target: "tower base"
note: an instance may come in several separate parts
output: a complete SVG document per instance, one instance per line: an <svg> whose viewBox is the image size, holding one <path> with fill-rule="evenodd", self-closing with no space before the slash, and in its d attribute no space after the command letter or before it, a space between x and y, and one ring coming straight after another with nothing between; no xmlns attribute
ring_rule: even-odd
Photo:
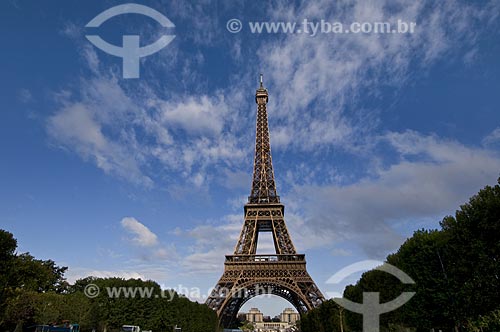
<svg viewBox="0 0 500 332"><path fill-rule="evenodd" d="M301 254L288 255L272 255L227 255L224 267L224 272L222 276L206 302L209 307L217 311L222 327L231 327L236 321L237 314L244 303L255 296L268 294L279 296L290 302L301 315L322 303L324 298L307 271L306 266L305 255Z"/></svg>

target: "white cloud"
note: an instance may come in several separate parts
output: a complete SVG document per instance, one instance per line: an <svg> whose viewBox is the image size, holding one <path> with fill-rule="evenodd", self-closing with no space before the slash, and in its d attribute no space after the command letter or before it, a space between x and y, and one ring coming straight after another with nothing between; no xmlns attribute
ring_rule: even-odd
<svg viewBox="0 0 500 332"><path fill-rule="evenodd" d="M189 22L190 33L185 35L185 38L188 38L197 45L206 45L211 46L216 42L216 38L220 37L218 33L217 19L217 15L207 15L207 13L216 8L214 2L207 0L201 0L203 1L191 2L174 2L170 3L169 9L177 20L184 20ZM218 3L217 7L221 5Z"/></svg>
<svg viewBox="0 0 500 332"><path fill-rule="evenodd" d="M287 207L286 222L297 250L301 252L316 248L332 248L331 255L340 256L352 255L351 251L343 247L347 242L362 248L368 257L382 258L401 244L408 234L403 230L424 227L436 227L441 218L452 213L472 195L485 185L493 183L498 176L500 165L500 155L477 147L469 147L452 140L447 140L434 136L425 136L413 131L400 132L390 132L375 139L377 145L384 146L399 155L399 160L386 167L373 162L368 176L348 183L337 182L334 173L329 184L315 184L316 174L324 174L319 170L307 170L307 166L299 164L295 171L287 175L289 185L293 185L293 191L286 194L284 201ZM195 243L192 248L193 253L186 256L183 265L187 271L213 272L225 254L232 252L243 223L243 215L235 214L226 217L222 223L202 225L186 231L177 230L177 235L190 237ZM213 239L219 239L217 245L213 246ZM373 154L370 158L377 159L381 157ZM295 177L300 174L300 181Z"/></svg>
<svg viewBox="0 0 500 332"><path fill-rule="evenodd" d="M114 277L128 279L138 279L147 280L147 278L142 274L135 271L121 270L114 270L116 271L106 270L87 269L81 268L72 268L70 267L66 274L67 281L70 283L74 283L76 280L84 278L91 276L99 278L112 278Z"/></svg>
<svg viewBox="0 0 500 332"><path fill-rule="evenodd" d="M69 283L73 283L77 280L91 276L102 278L111 278L115 277L127 279L134 278L132 279L153 280L161 284L169 280L172 275L171 272L165 264L144 264L143 262L125 261L126 262L121 261L119 267L108 267L104 269L98 268L90 268L78 266L73 266L69 265L69 268L65 275Z"/></svg>
<svg viewBox="0 0 500 332"><path fill-rule="evenodd" d="M271 18L295 21L299 18L351 21L395 21L399 19L417 22L417 33L413 35L326 35L314 37L291 35L267 39L256 47L270 93L269 113L273 148L287 148L296 152L314 152L332 146L356 152L368 152L374 144L384 142L397 152L401 159L392 165L373 169L371 176L347 185L316 185L317 180L339 177L338 173L298 166L295 171L301 175L287 174L288 183L296 186L296 197L287 197L287 222L298 250L335 245L345 240L351 240L363 247L370 255L380 256L401 243L402 237L394 228L395 223L420 218L433 218L452 211L472 193L498 176L498 157L489 152L413 132L390 133L378 139L374 138L380 120L376 109L365 110L357 106L360 96L377 94L380 87L403 88L411 77L410 67L425 71L437 61L446 57L452 58L457 47L474 49L476 39L496 11L492 0L482 7L453 0L445 0L433 3L420 1L338 1L321 0L296 6L280 1L280 8L269 8ZM93 76L80 82L76 96L63 91L56 96L59 106L48 120L47 131L55 143L93 162L105 172L149 187L155 181L158 168L168 174L168 189L176 198L194 194L190 184L194 185L197 193L206 192L212 180L231 189L249 186L251 159L253 148L253 117L255 106L247 95L254 90L253 66L251 58L230 80L225 91L209 90L210 85L197 69L206 61L201 51L191 57L173 45L148 60L149 72L160 68L179 76L174 80L162 77L162 84L146 80L129 85L99 67L99 54L91 48L82 48L82 54ZM232 252L243 223L243 214L229 215L218 223L198 226L185 231L176 230L174 235L188 238L188 252L180 263L184 273L212 272L221 267L224 255ZM137 243L151 243L146 255L160 259L175 256L175 248L158 246L157 235L131 217L128 228ZM206 29L208 17L196 23L195 43L210 44L214 39L213 29ZM207 7L206 3L176 9L180 17L187 20ZM237 40L231 50L237 61L248 58ZM487 146L497 139L498 133L494 132L482 142ZM79 32L69 25L66 34L74 36ZM181 89L169 91L171 84L184 84ZM482 28L473 25L479 19L485 19ZM341 247L332 252L345 255ZM318 155L304 156L312 161ZM414 158L422 154L428 159Z"/></svg>
<svg viewBox="0 0 500 332"><path fill-rule="evenodd" d="M351 251L344 249L340 248L336 248L332 250L331 253L332 256L343 257L352 256L353 253Z"/></svg>
<svg viewBox="0 0 500 332"><path fill-rule="evenodd" d="M417 34L363 35L319 35L313 38L305 35L281 35L258 44L258 58L271 92L269 107L272 145L276 148L284 147L298 151L316 151L331 145L353 152L363 153L370 149L372 137L380 121L376 110L366 110L356 106L360 96L377 94L380 86L403 87L409 78L411 65L423 71L448 54L458 45L468 45L473 50L480 29L470 29L475 21L485 19L484 30L494 10L495 1L488 2L484 7L448 0L433 4L422 2L355 1L349 4L323 0L319 2L305 2L297 6L281 3L279 10L269 10L269 18L295 21L299 18L368 22L405 20L417 22ZM77 94L59 93L56 99L60 105L48 121L47 131L55 143L94 163L106 172L137 184L153 187L159 179L177 182L166 184L171 188L180 188L189 180L202 192L208 189L213 180L223 177L227 169L237 173L251 155L252 137L242 131L255 127L247 113L255 107L247 96L254 86L250 68L254 66L251 59L242 70L232 76L226 90L208 89L210 83L195 70L206 62L201 51L186 57L185 51L174 45L148 61L148 66L181 74L177 79L187 85L179 91L191 91L187 94L174 90L170 91L152 81L146 80L130 85L116 77L112 71L101 68L97 51L86 43L80 46L82 57L93 76L81 80ZM172 5L171 10L186 20L210 4L204 3L199 5ZM208 32L195 36L196 42L213 40L214 24L204 20L196 24ZM152 165L158 165L166 173L173 172L180 176L163 177L154 171ZM77 32L74 26L68 25L65 34L74 39ZM78 121L82 121L82 126L76 129Z"/></svg>
<svg viewBox="0 0 500 332"><path fill-rule="evenodd" d="M204 95L199 98L189 97L181 103L172 104L170 103L166 103L162 105L163 114L162 115L162 120L174 126L177 125L186 130L189 134L205 133L215 135L220 134L223 128L224 122L224 116L227 112L227 108L222 97L218 100L213 100Z"/></svg>
<svg viewBox="0 0 500 332"><path fill-rule="evenodd" d="M225 255L233 252L241 230L243 221L243 215L237 214L225 215L220 222L216 224L205 224L183 231L177 230L175 235L187 238L192 241L189 249L189 253L183 257L180 263L185 274L212 273L218 271L222 272L223 263Z"/></svg>
<svg viewBox="0 0 500 332"><path fill-rule="evenodd" d="M250 191L252 173L251 175L252 170L249 166L246 171L238 170L234 171L230 169L226 169L222 171L223 176L219 178L220 184L226 188L231 189L242 189ZM240 205L242 203L239 201Z"/></svg>
<svg viewBox="0 0 500 332"><path fill-rule="evenodd" d="M208 186L211 179L207 170L224 172L224 168L215 166L221 165L233 167L246 156L241 139L232 127L240 125L236 120L236 114L228 114L228 107L221 93L211 97L205 95L186 97L174 102L159 97L147 86L143 86L144 91L138 92L125 91L114 76L103 76L82 81L82 90L76 95L64 91L55 96L61 107L47 120L47 132L55 145L75 152L84 159L92 162L103 171L134 183L149 187L153 185L158 174L151 171L151 164L159 162L164 171L172 171L182 175L183 183L188 179L192 179L197 187Z"/></svg>
<svg viewBox="0 0 500 332"><path fill-rule="evenodd" d="M400 234L394 226L401 223L413 223L430 218L436 221L428 227L437 227L437 222L444 216L452 213L471 196L484 186L492 183L498 178L500 167L500 155L487 150L465 146L457 142L443 140L433 136L424 136L411 131L400 133L390 133L380 138L381 142L389 143L400 155L401 160L387 167L374 170L374 174L349 185L299 186L295 189L294 197L303 204L306 217L302 224L319 244L326 245L329 236L331 245L349 241L361 247L369 257L382 258L400 245L407 234Z"/></svg>
<svg viewBox="0 0 500 332"><path fill-rule="evenodd" d="M47 124L47 130L53 141L65 148L69 148L75 150L83 159L92 161L101 169L107 173L113 174L139 184L147 186L151 185L151 179L143 174L140 169L138 160L133 156L122 146L114 142L104 135L102 126L96 118L95 113L91 106L80 103L75 103L63 107L60 111L48 119Z"/></svg>
<svg viewBox="0 0 500 332"><path fill-rule="evenodd" d="M88 71L89 77L81 77L76 89L65 89L53 94L58 106L47 122L47 132L55 145L76 153L83 159L94 163L105 172L136 184L152 187L160 180L159 186L165 186L165 179L169 188L181 188L187 181L191 181L203 192L207 189L216 173L228 166L232 168L246 156L245 139L238 136L244 125L241 114L244 110L239 107L243 94L235 89L231 92L210 90L208 94L202 91L207 77L202 77L194 70L205 62L202 52L189 51L189 56L175 45L148 60L148 66L158 70L167 70L175 81L162 76L161 87L154 79L137 81L133 85L122 79L113 67L107 68L100 63L100 55L90 43L75 37L79 34L74 24L68 24L63 34L74 40ZM188 95L169 88L169 82L179 82L193 86ZM176 8L175 3L172 8L182 16L186 14L185 6ZM200 5L191 9L198 11L210 4ZM151 31L144 27L145 35L155 34ZM163 173L176 174L166 178ZM192 12L188 11L188 18L192 18ZM178 75L179 67L182 73Z"/></svg>
<svg viewBox="0 0 500 332"><path fill-rule="evenodd" d="M498 147L500 147L500 127L497 127L489 134L485 137L483 138L482 142L483 146L491 148Z"/></svg>
<svg viewBox="0 0 500 332"><path fill-rule="evenodd" d="M225 256L229 252L224 252L220 250L215 250L214 249L204 252L197 252L189 255L185 257L182 261L182 265L184 270L183 274L192 275L196 275L202 273L214 274L221 273L222 271Z"/></svg>
<svg viewBox="0 0 500 332"><path fill-rule="evenodd" d="M132 217L124 217L121 222L122 227L134 236L131 240L136 245L144 247L150 247L154 246L158 244L158 238L156 234L149 230L150 229Z"/></svg>
<svg viewBox="0 0 500 332"><path fill-rule="evenodd" d="M23 89L19 89L17 95L19 101L23 103L28 103L33 101L33 96L29 89L21 88Z"/></svg>
<svg viewBox="0 0 500 332"><path fill-rule="evenodd" d="M425 71L437 61L445 57L452 62L454 56L460 59L460 52L454 52L465 46L475 50L478 37L488 27L488 23L498 14L499 1L489 1L480 5L466 3L454 0L445 0L437 2L415 1L410 3L406 1L334 1L324 0L293 5L284 2L268 11L272 19L299 22L305 17L310 21L342 22L347 25L353 22L396 22L400 20L417 23L416 34L320 34L314 37L303 34L282 34L260 45L258 52L266 79L272 91L270 106L273 112L273 120L280 125L272 131L274 146L291 146L295 149L312 151L325 146L335 145L350 150L366 145L379 121L372 110L366 111L356 106L361 98L378 94L381 88L389 86L395 91L406 86L414 70Z"/></svg>

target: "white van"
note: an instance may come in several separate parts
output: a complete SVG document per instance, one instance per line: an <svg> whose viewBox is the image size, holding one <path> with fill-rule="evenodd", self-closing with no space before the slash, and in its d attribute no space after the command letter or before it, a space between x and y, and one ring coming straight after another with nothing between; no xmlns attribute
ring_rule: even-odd
<svg viewBox="0 0 500 332"><path fill-rule="evenodd" d="M123 325L121 329L121 332L139 332L141 331L139 326L125 325Z"/></svg>

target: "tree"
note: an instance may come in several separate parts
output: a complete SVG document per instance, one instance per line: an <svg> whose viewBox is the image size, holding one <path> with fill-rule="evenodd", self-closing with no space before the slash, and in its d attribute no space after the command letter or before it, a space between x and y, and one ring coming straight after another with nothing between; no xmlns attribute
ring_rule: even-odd
<svg viewBox="0 0 500 332"><path fill-rule="evenodd" d="M406 304L397 310L387 314L391 323L415 327L420 330L428 330L432 328L445 328L454 326L457 319L455 295L452 290L449 273L443 268L443 260L447 254L449 240L444 232L436 230L418 230L401 246L397 253L387 256L387 262L397 267L406 273L415 281L415 285L409 288L416 292L412 299ZM395 288L398 294L393 294L394 298L400 294L404 288L399 280L395 280Z"/></svg>
<svg viewBox="0 0 500 332"><path fill-rule="evenodd" d="M59 293L66 292L68 285L65 280L64 274L68 267L58 267L53 260L40 260L36 259L28 253L22 253L16 257L11 277L10 283L12 287L17 287L38 292L46 292L51 291Z"/></svg>
<svg viewBox="0 0 500 332"><path fill-rule="evenodd" d="M395 298L405 290L416 292L415 296L405 305L395 311L381 315L381 329L392 330L395 326L404 327L415 327L419 331L428 331L432 328L460 331L498 331L498 320L500 309L500 234L500 178L494 187L487 186L456 211L455 216L447 216L440 222L441 230L418 230L401 246L397 252L387 257L387 262L397 267L406 273L415 281L415 285L409 288L387 273L375 270L366 272L356 284L347 286L344 292L345 297L356 302L362 302L363 291L380 291L381 302L386 302ZM309 312L302 318L301 326L305 332L314 331L326 331L331 324L327 317L320 315L326 306L324 304ZM345 316L349 330L358 331L362 329L362 316L346 311Z"/></svg>
<svg viewBox="0 0 500 332"><path fill-rule="evenodd" d="M15 289L5 301L6 305L4 320L2 323L3 330L17 330L22 331L24 326L35 325L36 301L37 303L36 293L31 291L25 291L21 289Z"/></svg>
<svg viewBox="0 0 500 332"><path fill-rule="evenodd" d="M98 326L99 328L116 329L125 324L139 325L144 330L172 330L175 325L181 326L185 330L192 332L216 331L218 322L216 313L205 305L196 303L174 293L172 298L162 297L162 291L157 283L138 279L106 278L99 278L89 277L84 279L77 280L74 285L69 288L74 294L83 293L84 287L90 283L97 285L101 291L96 298L89 299L90 307L86 315L92 326ZM119 296L109 296L112 289L127 289L131 290L140 288L152 290L150 296L142 297L140 292L136 292L134 296L125 296L125 292L121 292ZM168 291L170 295L174 291Z"/></svg>
<svg viewBox="0 0 500 332"><path fill-rule="evenodd" d="M53 260L40 260L36 259L28 253L16 254L17 242L13 235L9 232L0 229L0 267L1 271L0 278L0 329L7 329L6 324L12 328L16 325L18 330L27 322L32 322L36 319L35 315L37 311L37 302L40 298L35 293L50 292L63 293L67 288L67 284L64 278L64 274L67 268L57 266Z"/></svg>
<svg viewBox="0 0 500 332"><path fill-rule="evenodd" d="M340 320L341 315L340 312L340 308L337 303L332 300L327 300L318 307L302 315L300 322L299 321L301 332L340 332L344 326L344 322Z"/></svg>
<svg viewBox="0 0 500 332"><path fill-rule="evenodd" d="M14 265L15 255L15 251L17 247L17 242L12 233L8 232L4 230L0 230L0 327L2 325L5 315L7 291L9 284L10 275Z"/></svg>
<svg viewBox="0 0 500 332"><path fill-rule="evenodd" d="M0 252L2 273L0 277L3 295L0 299L1 310L0 323L0 331L22 331L27 327L37 324L60 323L63 319L79 323L82 331L90 331L94 328L100 329L117 330L124 324L138 325L145 330L171 330L176 324L191 332L218 331L218 320L215 312L203 304L193 302L171 291L167 293L173 297L164 297L159 285L152 281L145 281L138 279L106 278L87 277L76 281L74 285L69 285L63 277L67 267L59 267L53 260L38 260L28 253L16 254L17 242L11 233L0 230ZM86 286L91 283L97 285L101 291L97 298L88 298L84 292ZM143 293L139 292L127 295L123 292L117 296L112 296L111 291L112 289L149 290Z"/></svg>
<svg viewBox="0 0 500 332"><path fill-rule="evenodd" d="M447 260L443 263L451 277L449 277L452 289L457 299L457 311L461 318L460 325L465 325L467 320L472 320L479 316L489 314L500 307L500 243L500 178L494 187L488 186L481 190L457 211L454 217L450 216L443 219L441 226L449 238L449 243L447 255Z"/></svg>
<svg viewBox="0 0 500 332"><path fill-rule="evenodd" d="M255 330L255 326L250 322L248 321L244 321L242 325L240 327L241 330L245 332L251 332Z"/></svg>
<svg viewBox="0 0 500 332"><path fill-rule="evenodd" d="M12 262L15 257L15 251L17 247L17 241L14 237L12 233L4 230L0 230L0 275L3 277L6 273Z"/></svg>

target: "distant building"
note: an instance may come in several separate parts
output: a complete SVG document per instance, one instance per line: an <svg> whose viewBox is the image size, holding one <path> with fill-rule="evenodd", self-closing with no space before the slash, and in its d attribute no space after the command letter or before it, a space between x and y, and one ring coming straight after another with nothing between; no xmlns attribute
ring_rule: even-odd
<svg viewBox="0 0 500 332"><path fill-rule="evenodd" d="M294 324L300 319L300 315L291 308L286 308L280 315L280 321L283 322Z"/></svg>
<svg viewBox="0 0 500 332"><path fill-rule="evenodd" d="M249 312L247 313L246 314L246 320L249 322L254 323L263 322L264 318L263 315L258 308L251 308Z"/></svg>
<svg viewBox="0 0 500 332"><path fill-rule="evenodd" d="M258 323L254 324L256 328L255 331L259 332L270 331L274 331L283 332L290 328L292 325L288 323L282 322L261 322L263 323Z"/></svg>
<svg viewBox="0 0 500 332"><path fill-rule="evenodd" d="M279 315L279 319L273 319L273 321L264 318L271 318L268 316L264 316L258 308L251 308L249 312L245 314L246 320L254 325L256 332L283 332L288 331L295 326L297 321L300 319L300 315L295 311L291 308L287 308Z"/></svg>

